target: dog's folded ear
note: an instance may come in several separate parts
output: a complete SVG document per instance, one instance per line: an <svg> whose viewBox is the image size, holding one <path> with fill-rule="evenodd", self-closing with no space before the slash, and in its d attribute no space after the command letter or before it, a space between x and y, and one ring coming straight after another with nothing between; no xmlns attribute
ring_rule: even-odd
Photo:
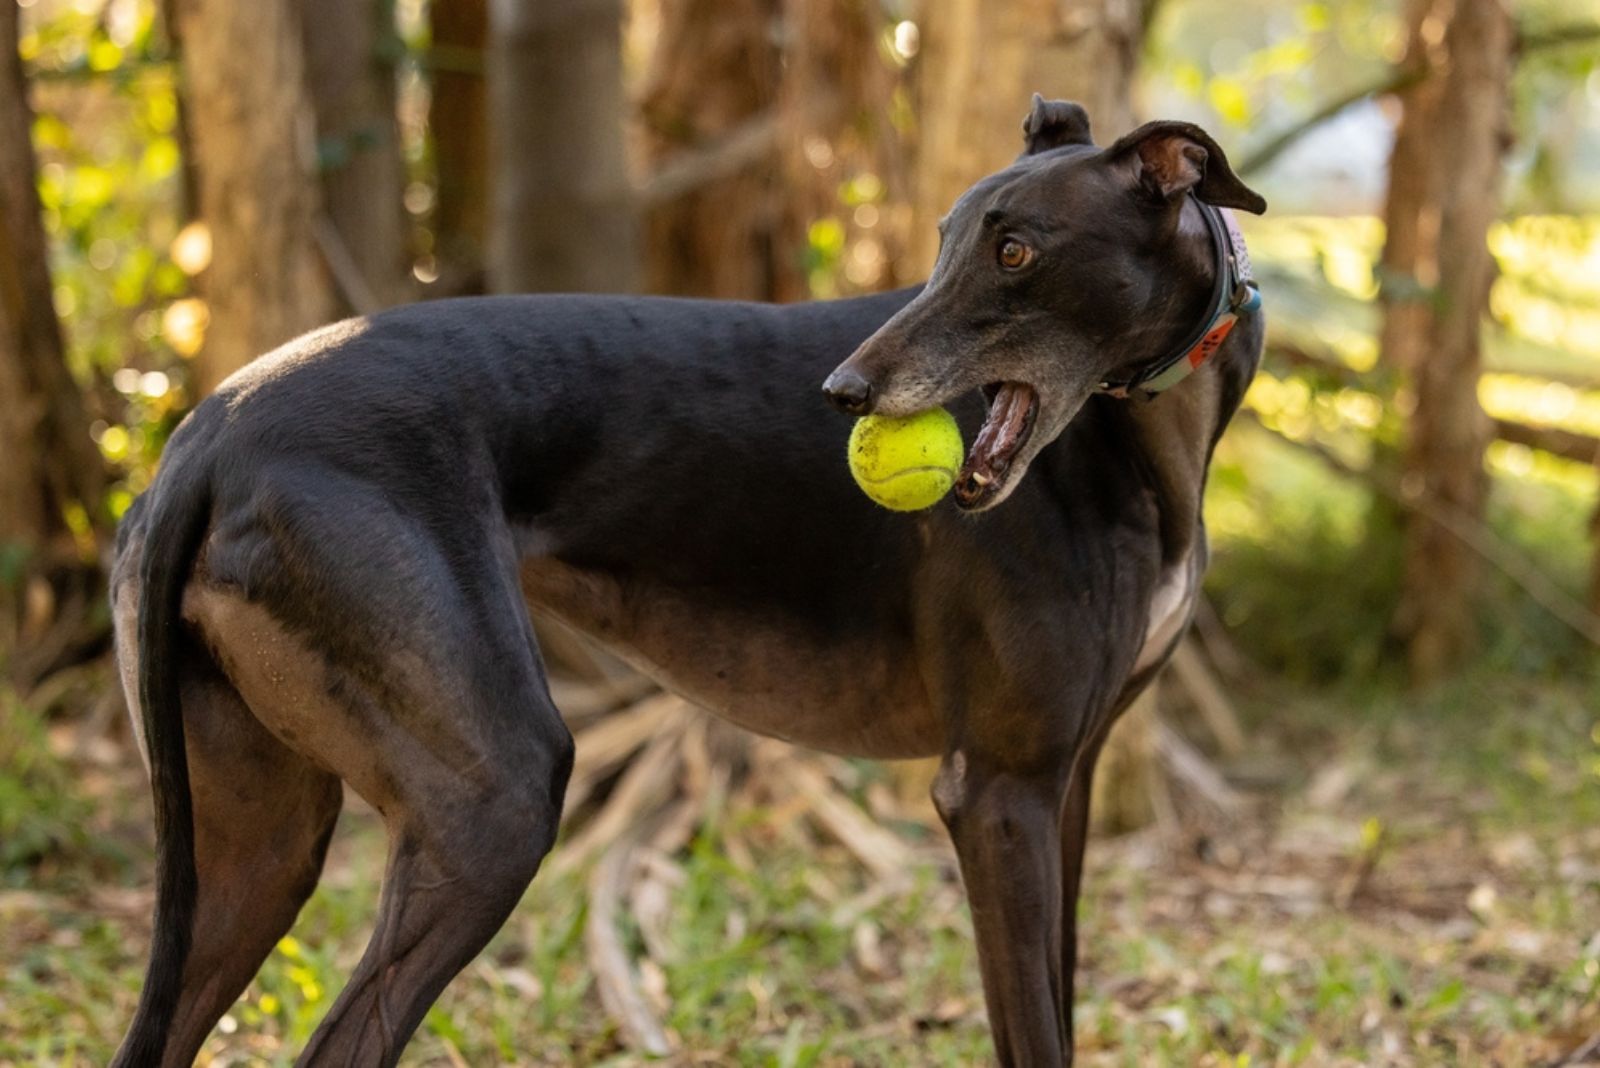
<svg viewBox="0 0 1600 1068"><path fill-rule="evenodd" d="M1024 143L1024 156L1036 154L1069 144L1092 145L1092 141L1088 116L1083 108L1075 102L1063 100L1045 100L1039 93L1033 93L1031 109L1023 123Z"/></svg>
<svg viewBox="0 0 1600 1068"><path fill-rule="evenodd" d="M1203 202L1219 207L1230 207L1261 215L1266 209L1266 201L1242 182L1233 172L1222 150L1204 130L1194 124L1176 121L1157 121L1145 124L1121 138L1107 150L1107 157L1114 166L1124 167L1138 185L1152 197L1168 203L1191 191Z"/></svg>

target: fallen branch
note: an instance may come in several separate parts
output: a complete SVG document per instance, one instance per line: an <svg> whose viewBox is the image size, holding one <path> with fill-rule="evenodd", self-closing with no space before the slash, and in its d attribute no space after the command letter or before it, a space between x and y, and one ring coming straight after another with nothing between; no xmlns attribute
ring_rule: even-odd
<svg viewBox="0 0 1600 1068"><path fill-rule="evenodd" d="M1158 718L1154 724L1152 744L1156 757L1166 772L1165 780L1178 789L1186 799L1201 802L1207 811L1200 818L1201 823L1231 823L1236 819L1244 803L1243 799L1221 776L1209 760L1168 724ZM1162 798L1173 810L1194 814L1193 806L1176 804L1170 797Z"/></svg>
<svg viewBox="0 0 1600 1068"><path fill-rule="evenodd" d="M1199 641L1218 673L1231 682L1238 682L1249 674L1248 662L1235 645L1208 597L1202 596L1197 601L1191 634Z"/></svg>
<svg viewBox="0 0 1600 1068"><path fill-rule="evenodd" d="M612 718L623 709L660 692L656 682L641 674L632 674L615 679L581 680L566 678L550 678L549 683L551 698L565 721L575 734L589 729L590 725L604 718Z"/></svg>
<svg viewBox="0 0 1600 1068"><path fill-rule="evenodd" d="M635 752L659 736L672 721L683 714L685 706L680 699L672 695L657 692L577 733L577 752L566 795L566 807L573 811L586 800L599 783L619 767Z"/></svg>
<svg viewBox="0 0 1600 1068"><path fill-rule="evenodd" d="M585 925L585 945L603 1006L629 1048L658 1057L671 1053L671 1043L640 988L632 962L626 950L617 923L617 910L634 867L636 850L665 817L659 814L638 821L607 848L592 872L589 887L589 907Z"/></svg>
<svg viewBox="0 0 1600 1068"><path fill-rule="evenodd" d="M615 841L630 827L661 804L669 795L680 763L679 744L683 732L680 724L661 729L626 769L612 794L596 817L552 856L549 866L558 876L581 867L592 855Z"/></svg>
<svg viewBox="0 0 1600 1068"><path fill-rule="evenodd" d="M1552 1063L1550 1068L1567 1068L1567 1066L1592 1065L1600 1061L1600 1031L1599 1031L1567 1055Z"/></svg>
<svg viewBox="0 0 1600 1068"><path fill-rule="evenodd" d="M780 772L808 808L818 824L842 844L878 878L887 882L902 880L911 865L911 852L900 840L880 826L856 805L840 794L817 769L805 762L790 759L779 765Z"/></svg>
<svg viewBox="0 0 1600 1068"><path fill-rule="evenodd" d="M1170 663L1175 680L1194 703L1223 753L1230 756L1237 755L1245 750L1246 740L1236 710L1200 654L1193 637L1186 637L1174 651Z"/></svg>

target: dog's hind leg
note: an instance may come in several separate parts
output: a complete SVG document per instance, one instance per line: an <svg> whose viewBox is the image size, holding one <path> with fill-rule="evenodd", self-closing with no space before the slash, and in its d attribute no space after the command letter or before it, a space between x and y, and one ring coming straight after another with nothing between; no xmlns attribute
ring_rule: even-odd
<svg viewBox="0 0 1600 1068"><path fill-rule="evenodd" d="M343 796L338 779L284 746L253 717L239 695L203 651L189 643L182 653L181 690L193 802L198 892L189 953L184 966L181 992L161 1061L168 1066L190 1065L212 1027L243 990L277 941L287 932L317 881ZM124 663L136 663L132 649L124 649Z"/></svg>
<svg viewBox="0 0 1600 1068"><path fill-rule="evenodd" d="M454 531L457 542L448 552L417 525L389 515L386 503L355 491L324 507L320 498L288 500L281 508L295 520L249 558L268 561L293 597L250 599L223 585L204 590L196 597L200 622L250 706L274 734L340 776L381 814L389 837L389 855L374 932L359 966L302 1053L301 1064L392 1065L434 999L503 924L555 839L573 752L572 738L551 702L517 579L509 535L505 530ZM298 614L288 624L267 605Z"/></svg>
<svg viewBox="0 0 1600 1068"><path fill-rule="evenodd" d="M481 645L432 692L441 703L425 716L411 715L371 740L373 764L392 796L380 803L390 838L389 857L373 936L352 978L303 1053L300 1064L392 1065L433 1001L504 923L554 841L572 758L572 742L551 701L529 637L509 615L515 593L507 589L507 602L477 617L492 632L472 636Z"/></svg>

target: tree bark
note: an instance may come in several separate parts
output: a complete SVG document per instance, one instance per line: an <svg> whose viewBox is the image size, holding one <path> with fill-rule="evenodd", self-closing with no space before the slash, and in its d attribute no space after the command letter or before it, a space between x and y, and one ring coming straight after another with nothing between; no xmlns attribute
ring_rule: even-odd
<svg viewBox="0 0 1600 1068"><path fill-rule="evenodd" d="M906 199L908 183L899 134L887 121L898 76L880 52L885 16L872 0L736 0L732 7L703 0L670 0L664 5L654 64L642 95L650 194L667 177L694 170L698 180L690 189L653 204L647 218L649 282L652 291L784 301L889 288L898 281L894 269L906 230L905 214L886 207ZM809 261L808 232L820 219L837 228L851 261L821 269ZM840 190L848 185L877 190L864 204L847 203Z"/></svg>
<svg viewBox="0 0 1600 1068"><path fill-rule="evenodd" d="M0 13L0 388L7 400L0 408L0 449L8 460L0 466L0 542L40 547L65 530L64 515L69 506L80 505L95 519L105 478L101 459L90 438L81 394L68 369L63 338L54 310L47 248L36 184L36 160L31 140L32 113L18 51L19 12L13 4Z"/></svg>
<svg viewBox="0 0 1600 1068"><path fill-rule="evenodd" d="M628 292L638 287L639 267L633 192L624 154L620 0L496 0L490 7L491 38L488 68L493 206L488 252L490 288L500 292L539 291Z"/></svg>
<svg viewBox="0 0 1600 1068"><path fill-rule="evenodd" d="M484 285L484 258L490 197L487 101L484 62L488 42L489 18L486 0L451 0L430 4L434 64L429 121L436 163L436 192L433 225L440 291L448 295L483 291Z"/></svg>
<svg viewBox="0 0 1600 1068"><path fill-rule="evenodd" d="M1134 126L1134 80L1153 4L1136 0L1016 0L1000 4L976 0L951 0L929 6L921 22L920 121L912 257L924 278L938 253L937 221L973 182L1015 160L1022 148L1021 124L1033 93L1079 101L1088 111L1098 142L1105 144ZM1092 807L1098 827L1119 830L1145 825L1153 818L1156 765L1154 719L1157 700L1154 685L1123 716L1105 744Z"/></svg>
<svg viewBox="0 0 1600 1068"><path fill-rule="evenodd" d="M1485 237L1499 211L1503 154L1509 139L1509 88L1515 32L1509 9L1499 0L1417 0L1412 7L1408 62L1424 66L1427 76L1401 96L1404 108L1391 159L1391 182L1385 214L1387 237L1382 263L1384 322L1380 342L1384 357L1407 378L1412 405L1402 457L1402 496L1412 500L1424 499L1474 520L1482 520L1489 488L1482 457L1493 430L1476 397L1481 367L1481 326L1495 267ZM1418 509L1403 515L1404 572L1394 628L1405 643L1411 677L1416 684L1433 683L1462 662L1475 649L1480 562L1476 554Z"/></svg>
<svg viewBox="0 0 1600 1068"><path fill-rule="evenodd" d="M31 140L32 115L19 53L19 8L13 3L0 4L0 458L0 651L15 682L25 688L74 649L94 627L89 608L98 601L100 586L94 531L100 524L106 470L90 436L81 393L67 366L63 338L54 309L47 246L36 185L36 160Z"/></svg>
<svg viewBox="0 0 1600 1068"><path fill-rule="evenodd" d="M1136 0L1019 0L995 4L984 0L952 0L928 6L921 23L920 128L913 254L924 275L936 257L938 240L934 224L973 182L1016 158L1022 148L1021 125L1032 93L1075 100L1087 109L1099 142L1107 143L1132 127L1134 120L1134 80L1153 3Z"/></svg>
<svg viewBox="0 0 1600 1068"><path fill-rule="evenodd" d="M324 240L337 240L352 275L340 283L347 312L367 312L406 301L410 295L407 221L403 207L404 173L397 113L397 91L393 52L399 47L392 0L302 0L300 7L305 46L307 85L316 120L317 153L324 207L333 231Z"/></svg>
<svg viewBox="0 0 1600 1068"><path fill-rule="evenodd" d="M209 306L209 323L196 374L200 392L212 390L223 378L261 353L335 317L339 306L314 233L322 202L314 165L315 115L308 93L297 5L289 0L177 0L179 29L184 51L184 96L199 168L199 213L211 232L213 255L201 285Z"/></svg>
<svg viewBox="0 0 1600 1068"><path fill-rule="evenodd" d="M781 249L792 236L783 232L781 174L775 116L780 90L782 54L773 27L781 15L781 0L666 0L660 8L661 25L640 103L647 169L654 174L693 153L712 152L751 123L772 123L768 148L754 161L650 208L645 218L646 286L653 293L754 300L774 300L785 287L775 275L789 267Z"/></svg>
<svg viewBox="0 0 1600 1068"><path fill-rule="evenodd" d="M779 280L793 280L778 293L786 301L885 290L909 280L900 275L911 224L910 214L893 206L910 201L912 178L902 135L890 122L900 75L882 57L885 24L881 5L871 0L787 0L785 7L785 52L782 108L784 122L785 202L796 253L811 253L806 240L809 229L821 219L837 223L843 230L846 261L829 272L791 270ZM863 182L880 190L877 197L852 206L840 192L850 186L858 190Z"/></svg>

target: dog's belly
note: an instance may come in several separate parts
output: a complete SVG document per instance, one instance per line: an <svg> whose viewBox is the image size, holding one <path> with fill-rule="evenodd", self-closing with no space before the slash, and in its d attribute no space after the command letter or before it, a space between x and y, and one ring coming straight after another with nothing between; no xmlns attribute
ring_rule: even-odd
<svg viewBox="0 0 1600 1068"><path fill-rule="evenodd" d="M526 561L521 572L523 590L534 612L546 612L596 640L659 683L726 720L760 734L843 755L890 759L937 755L943 748L943 730L922 686L911 650L863 640L833 641L817 637L791 621L769 617L756 610L731 610L670 588L624 584L604 572L576 568L548 558Z"/></svg>

